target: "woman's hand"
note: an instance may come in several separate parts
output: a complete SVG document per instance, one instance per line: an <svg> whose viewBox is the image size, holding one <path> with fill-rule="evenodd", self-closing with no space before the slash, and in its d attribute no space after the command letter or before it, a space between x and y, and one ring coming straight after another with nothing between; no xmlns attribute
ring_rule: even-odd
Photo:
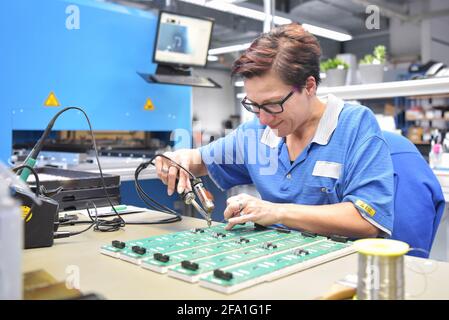
<svg viewBox="0 0 449 320"><path fill-rule="evenodd" d="M172 195L176 187L176 181L178 178L177 191L178 193L182 193L185 190L191 190L190 177L186 171L181 169L175 164L171 161L163 157L157 157L155 160L157 174L159 178L167 187L167 192L170 197ZM173 152L167 152L163 154L171 159L185 168L185 169L190 170L192 160L190 154L192 150L181 150Z"/></svg>
<svg viewBox="0 0 449 320"><path fill-rule="evenodd" d="M281 223L281 205L266 201L260 199L243 193L238 195L228 198L227 203L227 207L224 212L224 218L229 221L225 229L230 230L234 225L250 221L264 226L279 223Z"/></svg>

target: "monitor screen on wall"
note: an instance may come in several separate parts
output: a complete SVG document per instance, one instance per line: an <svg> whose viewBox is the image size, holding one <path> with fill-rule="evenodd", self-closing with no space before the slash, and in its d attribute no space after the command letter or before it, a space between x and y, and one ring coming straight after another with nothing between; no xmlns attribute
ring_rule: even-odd
<svg viewBox="0 0 449 320"><path fill-rule="evenodd" d="M213 25L213 20L206 18L202 18L190 16L164 11L160 11L153 58L154 63L183 66L197 66L204 67L207 62L207 58L211 37Z"/></svg>

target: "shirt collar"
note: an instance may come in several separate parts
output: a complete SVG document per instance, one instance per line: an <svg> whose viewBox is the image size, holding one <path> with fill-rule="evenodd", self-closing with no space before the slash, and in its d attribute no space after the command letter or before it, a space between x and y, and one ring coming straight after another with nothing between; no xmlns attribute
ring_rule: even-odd
<svg viewBox="0 0 449 320"><path fill-rule="evenodd" d="M270 127L266 126L265 130L264 130L260 139L260 141L261 143L266 145L273 149L279 146L279 145L282 141L282 138L277 136L274 132Z"/></svg>
<svg viewBox="0 0 449 320"><path fill-rule="evenodd" d="M327 145L329 141L332 134L337 126L338 122L339 115L344 105L344 101L331 94L324 98L319 99L324 103L326 103L326 107L324 112L319 122L318 127L313 138L311 142L314 142L323 145ZM267 126L264 131L260 139L261 143L265 144L271 148L276 148L283 140L282 138L277 136L270 127Z"/></svg>
<svg viewBox="0 0 449 320"><path fill-rule="evenodd" d="M330 94L325 98L320 100L324 103L326 103L326 108L321 118L314 136L311 141L322 145L327 145L330 139L330 138L337 126L340 113L344 106L344 101L331 94Z"/></svg>

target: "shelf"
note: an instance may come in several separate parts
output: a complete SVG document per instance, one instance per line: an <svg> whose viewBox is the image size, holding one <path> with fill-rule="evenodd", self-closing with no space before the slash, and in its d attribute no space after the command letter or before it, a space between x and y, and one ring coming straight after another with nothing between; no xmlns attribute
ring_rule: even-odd
<svg viewBox="0 0 449 320"><path fill-rule="evenodd" d="M415 121L444 121L448 122L449 120L449 119L441 118L429 118L413 119L405 118L406 121L414 122Z"/></svg>
<svg viewBox="0 0 449 320"><path fill-rule="evenodd" d="M415 80L399 81L357 85L332 87L319 87L317 94L319 96L323 96L329 94L333 94L342 99L367 99L388 98L410 96L419 96L443 94L449 93L449 77L443 78L425 79Z"/></svg>

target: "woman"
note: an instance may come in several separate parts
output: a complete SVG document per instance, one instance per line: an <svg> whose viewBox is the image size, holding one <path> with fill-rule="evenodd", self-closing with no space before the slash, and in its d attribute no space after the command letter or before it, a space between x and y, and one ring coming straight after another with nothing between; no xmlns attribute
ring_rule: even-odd
<svg viewBox="0 0 449 320"><path fill-rule="evenodd" d="M315 94L320 81L319 70L320 47L317 39L296 23L277 27L256 39L243 55L233 63L232 75L242 76L247 96L241 101L245 108L256 115L255 119L241 125L232 133L210 144L194 150L181 150L167 154L198 176L209 174L214 182L223 190L237 185L254 183L262 199L243 194L229 198L224 216L228 221L228 229L239 223L250 221L263 225L282 224L290 228L305 230L325 235L336 234L352 237L371 237L391 235L393 220L393 168L389 151L373 113L366 107L346 103L332 95L321 101ZM187 174L170 165L170 162L159 157L156 163L158 176L168 187L168 193L173 194L176 178L179 177L178 192L190 187Z"/></svg>

